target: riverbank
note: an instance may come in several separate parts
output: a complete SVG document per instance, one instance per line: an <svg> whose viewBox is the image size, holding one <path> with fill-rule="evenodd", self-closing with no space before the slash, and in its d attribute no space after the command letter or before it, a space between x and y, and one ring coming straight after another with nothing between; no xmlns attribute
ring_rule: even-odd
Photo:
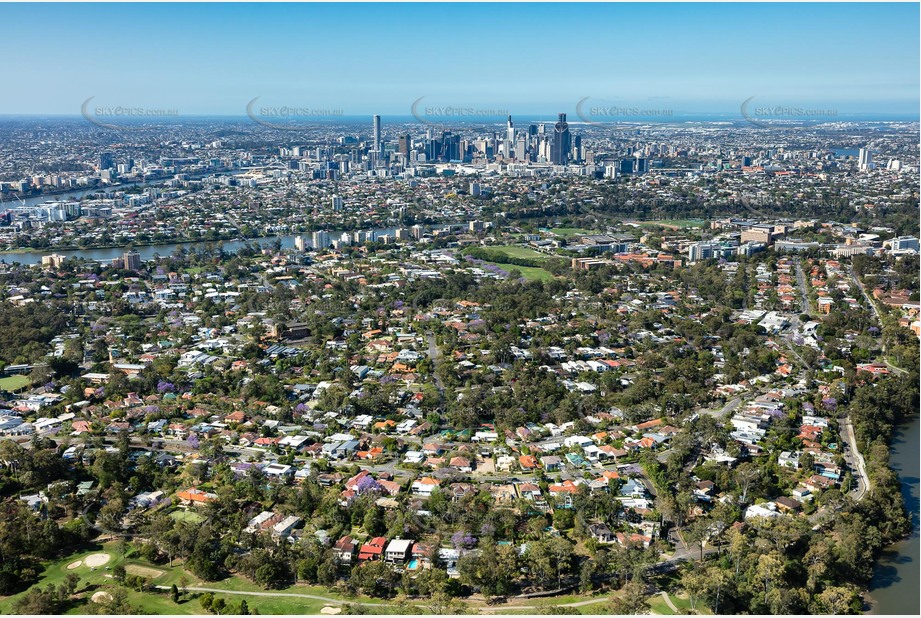
<svg viewBox="0 0 921 618"><path fill-rule="evenodd" d="M912 529L908 538L898 542L887 548L877 562L873 578L866 599L868 607L866 613L877 615L919 615L921 611L921 597L918 584L921 579L921 501L919 490L919 450L921 443L921 417L916 415L895 432L890 448L890 464L899 476L902 496L911 519Z"/></svg>
<svg viewBox="0 0 921 618"><path fill-rule="evenodd" d="M47 255L60 252L66 253L105 250L118 250L125 251L130 247L135 249L139 248L169 246L187 244L200 244L230 242L237 241L241 242L256 241L267 238L278 238L274 236L258 236L247 239L242 239L238 237L219 238L214 240L202 239L167 239L161 242L135 243L128 245L97 245L85 247L75 246L59 246L51 248L44 248L38 249L29 247L0 250L0 257L7 254L38 254Z"/></svg>

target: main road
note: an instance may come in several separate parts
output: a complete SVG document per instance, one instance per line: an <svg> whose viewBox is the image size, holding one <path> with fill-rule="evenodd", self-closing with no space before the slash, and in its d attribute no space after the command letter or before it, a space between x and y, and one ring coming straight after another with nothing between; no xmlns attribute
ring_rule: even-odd
<svg viewBox="0 0 921 618"><path fill-rule="evenodd" d="M867 292L863 284L854 272L853 267L849 265L848 267L849 273L856 286L859 288L866 301L870 306L877 319L881 329L883 328L883 319L876 303ZM890 370L901 375L906 375L907 371L891 364L885 356L885 339L884 336L881 349L883 362Z"/></svg>

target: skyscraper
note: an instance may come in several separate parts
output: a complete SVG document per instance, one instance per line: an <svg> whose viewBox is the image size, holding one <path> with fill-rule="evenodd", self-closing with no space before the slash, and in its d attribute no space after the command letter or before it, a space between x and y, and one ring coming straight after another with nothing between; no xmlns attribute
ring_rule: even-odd
<svg viewBox="0 0 921 618"><path fill-rule="evenodd" d="M99 155L99 169L102 170L110 169L115 167L114 159L114 155L110 152L104 152Z"/></svg>
<svg viewBox="0 0 921 618"><path fill-rule="evenodd" d="M379 115L373 115L373 151L380 156L381 150L381 120Z"/></svg>
<svg viewBox="0 0 921 618"><path fill-rule="evenodd" d="M513 124L511 115L509 115L507 121L507 139L510 146L508 147L513 148L515 144L515 132Z"/></svg>
<svg viewBox="0 0 921 618"><path fill-rule="evenodd" d="M872 160L872 156L871 151L867 148L860 148L859 151L859 155L858 159L859 169L863 171L869 170L873 168Z"/></svg>
<svg viewBox="0 0 921 618"><path fill-rule="evenodd" d="M405 157L407 161L409 160L412 141L411 141L411 135L399 136L399 147L398 151Z"/></svg>
<svg viewBox="0 0 921 618"><path fill-rule="evenodd" d="M558 165L564 165L568 164L571 152L571 135L566 118L566 113L559 113L559 117L558 121L554 126L553 140L551 146L551 163Z"/></svg>
<svg viewBox="0 0 921 618"><path fill-rule="evenodd" d="M315 250L324 250L328 248L330 244L330 240L328 232L320 230L321 231L314 231L312 235L312 244Z"/></svg>
<svg viewBox="0 0 921 618"><path fill-rule="evenodd" d="M136 271L141 269L141 259L139 253L135 251L130 251L123 254L123 261L124 269L129 270L134 270Z"/></svg>

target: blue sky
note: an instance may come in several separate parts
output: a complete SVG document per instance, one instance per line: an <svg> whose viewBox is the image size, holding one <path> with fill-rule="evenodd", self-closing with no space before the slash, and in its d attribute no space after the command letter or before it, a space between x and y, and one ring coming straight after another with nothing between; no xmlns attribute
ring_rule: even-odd
<svg viewBox="0 0 921 618"><path fill-rule="evenodd" d="M742 101L755 95L757 104L832 109L841 113L919 113L919 4L710 4L156 4L0 4L0 56L3 62L0 114L78 114L83 101L94 95L94 105L177 109L183 115L243 115L247 102L258 96L261 104L340 109L345 114L409 115L412 102L425 95L425 105L474 106L549 117L559 110L572 113L581 98L592 96L592 104L630 106L686 112L737 112Z"/></svg>

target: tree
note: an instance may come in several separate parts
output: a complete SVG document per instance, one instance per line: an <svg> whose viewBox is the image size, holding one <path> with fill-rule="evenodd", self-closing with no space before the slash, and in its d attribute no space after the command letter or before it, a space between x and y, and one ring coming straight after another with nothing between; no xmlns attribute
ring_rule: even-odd
<svg viewBox="0 0 921 618"><path fill-rule="evenodd" d="M688 594L691 608L691 610L696 612L698 602L708 589L708 573L694 567L683 572L680 579L681 585Z"/></svg>
<svg viewBox="0 0 921 618"><path fill-rule="evenodd" d="M757 465L751 462L744 462L736 468L733 478L740 492L740 500L743 504L747 502L749 492L755 488L761 478L762 472Z"/></svg>
<svg viewBox="0 0 921 618"><path fill-rule="evenodd" d="M172 584L170 591L171 600L175 603L178 603L180 595L179 590L176 584Z"/></svg>
<svg viewBox="0 0 921 618"><path fill-rule="evenodd" d="M622 587L618 595L613 597L608 604L608 613L612 614L627 615L647 614L649 610L649 604L647 600L647 592L645 583L638 580L633 580Z"/></svg>
<svg viewBox="0 0 921 618"><path fill-rule="evenodd" d="M852 587L842 586L830 586L817 596L816 603L817 607L815 613L830 614L832 615L861 613L863 603L860 595L857 590Z"/></svg>
<svg viewBox="0 0 921 618"><path fill-rule="evenodd" d="M199 597L199 602L202 608L206 611L211 611L212 606L214 601L214 594L210 592L206 592Z"/></svg>
<svg viewBox="0 0 921 618"><path fill-rule="evenodd" d="M709 536L711 523L709 519L705 518L698 518L689 526L685 529L684 537L690 545L697 545L699 549L699 561L703 562L703 548Z"/></svg>
<svg viewBox="0 0 921 618"><path fill-rule="evenodd" d="M765 604L769 604L768 594L771 589L771 584L781 578L784 570L784 564L779 554L775 551L771 551L770 553L759 556L758 563L756 569L756 576L763 583Z"/></svg>

